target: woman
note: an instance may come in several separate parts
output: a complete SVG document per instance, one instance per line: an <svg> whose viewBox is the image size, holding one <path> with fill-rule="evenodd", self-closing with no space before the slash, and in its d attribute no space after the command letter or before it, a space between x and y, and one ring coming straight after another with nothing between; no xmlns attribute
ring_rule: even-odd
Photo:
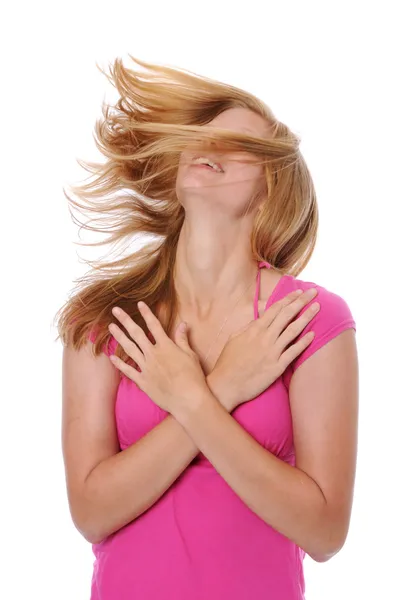
<svg viewBox="0 0 417 600"><path fill-rule="evenodd" d="M355 476L358 402L358 371L354 321L346 301L325 287L296 278L312 254L317 236L318 212L312 179L298 147L299 140L257 97L236 88L188 73L135 60L142 70L132 71L116 59L111 74L121 98L96 128L99 144L108 162L90 166L97 180L78 188L78 194L102 220L112 224L112 242L145 232L157 238L129 256L97 265L105 274L93 274L61 310L58 330L64 342L62 439L70 511L76 527L93 546L95 558L91 600L142 599L221 600L226 599L299 600L304 598L303 558L307 554L322 563L341 550L348 532Z"/></svg>

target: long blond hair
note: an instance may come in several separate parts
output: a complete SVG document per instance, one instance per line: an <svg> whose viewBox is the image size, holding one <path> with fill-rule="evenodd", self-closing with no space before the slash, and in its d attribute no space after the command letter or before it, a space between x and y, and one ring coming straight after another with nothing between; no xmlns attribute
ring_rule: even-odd
<svg viewBox="0 0 417 600"><path fill-rule="evenodd" d="M144 300L158 315L166 331L170 331L177 314L177 300L173 278L177 245L184 218L184 210L176 195L176 178L180 153L189 144L215 144L225 151L248 152L256 155L264 166L267 197L262 209L255 217L251 240L253 260L265 261L282 272L296 276L305 267L315 247L318 225L318 208L312 178L299 148L300 139L285 125L276 119L268 106L255 96L238 88L181 69L147 63L129 55L141 70L128 69L118 57L109 68L109 75L99 68L118 91L119 98L113 106L103 102L103 118L95 123L96 145L107 160L101 164L77 160L79 164L93 175L92 181L69 188L85 205L78 203L63 191L71 206L82 212L95 214L95 226L89 222L81 227L108 235L106 240L80 244L92 246L122 242L142 233L151 237L139 250L111 261L92 261L90 272L78 279L70 297L55 316L58 334L64 344L79 349L87 340L92 329L97 332L94 344L94 356L110 338L109 323L116 320L110 310L117 304L147 331L137 307L138 300ZM223 111L235 107L247 108L262 116L271 127L272 135L267 138L259 138L216 128L203 127ZM115 353L129 363L129 358L119 344Z"/></svg>

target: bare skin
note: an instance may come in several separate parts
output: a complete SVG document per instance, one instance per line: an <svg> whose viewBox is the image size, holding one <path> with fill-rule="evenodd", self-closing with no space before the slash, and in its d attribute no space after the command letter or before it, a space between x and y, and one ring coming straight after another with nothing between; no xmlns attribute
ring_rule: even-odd
<svg viewBox="0 0 417 600"><path fill-rule="evenodd" d="M177 179L177 196L185 211L186 217L179 241L176 260L175 282L180 304L180 315L189 325L189 339L192 347L202 360L227 315L233 312L203 367L206 373L211 371L228 337L253 319L253 302L257 265L251 257L249 241L256 213L262 206L262 202L254 203L252 198L264 185L262 166L253 163L256 157L246 154L220 154L212 151L208 157L221 164L222 174L194 164L193 159L199 152L194 149L186 149L181 156ZM269 136L269 127L260 116L246 109L225 110L208 125L265 137ZM269 296L282 274L263 269L260 306L262 312ZM247 290L237 307L233 309L235 303L245 289Z"/></svg>
<svg viewBox="0 0 417 600"><path fill-rule="evenodd" d="M74 522L88 540L98 542L135 518L152 505L170 486L200 450L240 497L262 518L302 547L317 561L327 560L341 548L347 533L351 507L356 450L357 404L357 360L353 332L346 331L310 357L296 372L291 382L290 397L298 466L292 468L267 452L249 436L230 415L237 397L236 389L228 387L231 375L239 368L243 374L261 352L266 350L265 336L259 334L264 319L272 309L278 337L270 339L269 350L275 352L276 373L306 347L294 346L292 357L283 349L298 335L292 322L302 306L291 317L287 306L274 306L241 334L250 338L253 354L242 354L234 336L252 317L253 290L249 292L227 324L203 371L200 361L230 308L254 276L257 269L248 252L248 238L257 206L248 207L260 175L253 165L233 162L229 157L216 157L224 168L223 181L207 169L190 166L191 156L184 155L177 179L177 194L186 211L186 219L178 247L176 281L182 316L189 325L187 334L177 328L171 337L161 335L154 347L146 347L138 330L138 345L128 346L116 324L110 331L142 369L138 383L158 405L172 413L163 422L126 450L119 452L114 420L114 405L120 371L133 379L134 375L124 363L115 361L114 367L106 356L92 357L87 348L78 353L64 348L63 365L63 444L69 500ZM233 109L218 116L212 124L236 130L248 128L267 135L266 125L261 118L245 109ZM262 272L261 309L281 274ZM187 368L187 381L176 381L177 369L162 370L167 357ZM263 383L265 389L270 383L271 371L267 371ZM234 444L218 444L218 435L225 439ZM253 375L245 384L254 385ZM240 450L231 455L231 446ZM151 325L158 336L157 323Z"/></svg>

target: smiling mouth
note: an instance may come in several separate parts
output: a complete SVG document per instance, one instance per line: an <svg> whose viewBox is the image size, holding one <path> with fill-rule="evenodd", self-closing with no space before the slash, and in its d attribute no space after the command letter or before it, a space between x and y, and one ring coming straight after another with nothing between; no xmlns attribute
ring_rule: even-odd
<svg viewBox="0 0 417 600"><path fill-rule="evenodd" d="M193 161L192 166L196 166L203 167L210 169L218 173L224 173L224 171L221 164L213 161L210 159L204 156L196 156L198 157L194 157Z"/></svg>
<svg viewBox="0 0 417 600"><path fill-rule="evenodd" d="M218 174L220 173L214 169L214 168L209 165L205 164L193 164L192 167L197 168L209 170Z"/></svg>

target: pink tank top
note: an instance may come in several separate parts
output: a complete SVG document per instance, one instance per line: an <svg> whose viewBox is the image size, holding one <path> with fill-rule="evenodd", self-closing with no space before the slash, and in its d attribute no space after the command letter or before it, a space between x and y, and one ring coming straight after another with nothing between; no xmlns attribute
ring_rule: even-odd
<svg viewBox="0 0 417 600"><path fill-rule="evenodd" d="M305 587L303 568L304 550L267 524L250 509L244 503L204 456L200 453L156 503L134 520L92 547L95 558L92 577L91 600L255 600L305 600ZM315 339L273 384L252 401L240 404L231 415L256 441L281 460L295 467L295 452L288 390L292 375L299 365L326 343L345 329L356 328L350 309L342 297L316 284L284 275L279 280L266 305L266 309L295 289L317 287L318 293L312 302L319 301L322 308L300 335L314 329ZM116 398L115 417L121 450L128 448L162 421L169 414L161 409L129 379L122 375ZM258 305L261 267L271 267L262 261L259 265L254 303L254 319L259 318ZM115 351L118 342L112 337L108 346L102 346L107 356ZM95 340L92 332L89 339Z"/></svg>

